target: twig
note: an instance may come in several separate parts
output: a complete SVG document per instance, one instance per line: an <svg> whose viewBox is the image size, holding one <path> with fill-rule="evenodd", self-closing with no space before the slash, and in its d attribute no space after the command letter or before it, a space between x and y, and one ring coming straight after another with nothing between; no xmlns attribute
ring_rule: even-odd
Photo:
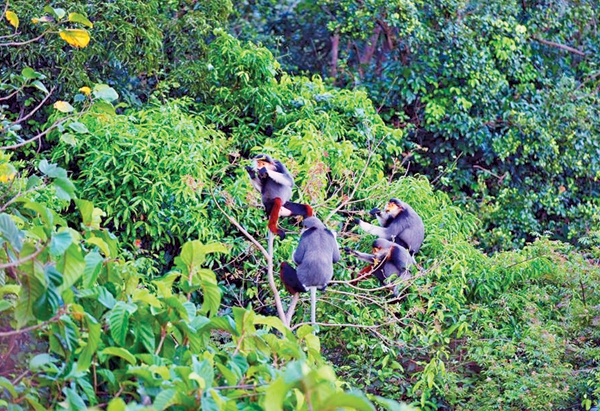
<svg viewBox="0 0 600 411"><path fill-rule="evenodd" d="M0 332L0 338L10 337L10 336L22 334L28 332L42 328L47 325L52 323L58 321L63 314L65 314L66 310L65 308L62 308L55 316L48 320L33 326L28 327L18 330L13 330L4 332Z"/></svg>
<svg viewBox="0 0 600 411"><path fill-rule="evenodd" d="M18 266L28 261L33 259L39 255L48 245L50 241L50 240L46 241L42 246L42 247L38 249L33 253L22 259L3 264L0 264L0 269L10 268Z"/></svg>
<svg viewBox="0 0 600 411"><path fill-rule="evenodd" d="M586 56L587 54L575 48L565 45L551 41L542 39L535 36L531 36L531 40L532 39L546 45L564 50L582 56Z"/></svg>
<svg viewBox="0 0 600 411"><path fill-rule="evenodd" d="M54 91L56 87L52 87L52 88L48 93L44 99L27 115L19 119L12 124L18 124L24 121L25 121L35 114L45 103L50 97Z"/></svg>
<svg viewBox="0 0 600 411"><path fill-rule="evenodd" d="M1 47L21 46L26 45L35 42L39 40L46 35L50 31L46 31L39 35L39 36L29 40L21 42L0 43L0 47Z"/></svg>

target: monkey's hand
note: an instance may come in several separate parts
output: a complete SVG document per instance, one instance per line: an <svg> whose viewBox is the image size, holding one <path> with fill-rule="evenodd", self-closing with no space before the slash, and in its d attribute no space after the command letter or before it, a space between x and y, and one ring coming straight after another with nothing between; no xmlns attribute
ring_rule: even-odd
<svg viewBox="0 0 600 411"><path fill-rule="evenodd" d="M348 254L353 254L353 250L349 247L345 246L344 248L343 246L343 251Z"/></svg>
<svg viewBox="0 0 600 411"><path fill-rule="evenodd" d="M354 218L351 223L352 226L360 225L361 221L362 220L358 218Z"/></svg>
<svg viewBox="0 0 600 411"><path fill-rule="evenodd" d="M256 176L256 172L254 168L250 166L245 166L245 168L249 175L251 179L254 179Z"/></svg>
<svg viewBox="0 0 600 411"><path fill-rule="evenodd" d="M261 179L267 178L268 176L268 172L266 168L264 167L259 170L258 169L258 174Z"/></svg>
<svg viewBox="0 0 600 411"><path fill-rule="evenodd" d="M373 208L373 209L369 211L369 215L370 214L373 216L377 216L381 214L381 210L377 208Z"/></svg>

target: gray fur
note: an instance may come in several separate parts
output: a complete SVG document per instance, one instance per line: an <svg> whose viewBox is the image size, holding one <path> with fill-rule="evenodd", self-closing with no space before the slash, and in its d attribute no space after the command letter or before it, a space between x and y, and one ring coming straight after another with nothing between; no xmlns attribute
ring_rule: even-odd
<svg viewBox="0 0 600 411"><path fill-rule="evenodd" d="M398 205L403 209L399 214L395 215L389 214L384 211L378 211L376 215L377 219L381 226L377 226L361 221L359 223L360 228L369 233L385 239L393 241L408 249L412 256L419 251L424 239L424 225L421 218L410 205L393 197L390 201Z"/></svg>
<svg viewBox="0 0 600 411"><path fill-rule="evenodd" d="M312 287L324 288L331 280L333 276L333 263L338 262L340 258L339 248L334 234L324 226L324 224L316 217L309 217L303 220L304 228L298 246L293 255L293 259L297 265L297 273L299 281L303 284L305 288Z"/></svg>

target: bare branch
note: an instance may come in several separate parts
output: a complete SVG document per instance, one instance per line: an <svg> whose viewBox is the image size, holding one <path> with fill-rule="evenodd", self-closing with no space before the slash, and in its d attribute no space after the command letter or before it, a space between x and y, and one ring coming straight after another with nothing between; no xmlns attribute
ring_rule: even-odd
<svg viewBox="0 0 600 411"><path fill-rule="evenodd" d="M11 268L16 267L24 263L33 259L39 255L48 245L50 241L51 240L47 240L42 246L42 247L38 249L33 253L22 259L3 264L0 264L0 269Z"/></svg>
<svg viewBox="0 0 600 411"><path fill-rule="evenodd" d="M16 46L21 46L33 43L39 40L49 33L49 31L44 31L42 34L32 39L21 42L0 43L0 47L9 47L13 46L18 47Z"/></svg>
<svg viewBox="0 0 600 411"><path fill-rule="evenodd" d="M551 41L542 39L535 36L531 36L531 40L532 39L546 45L564 50L581 56L585 56L588 55L584 52L572 47Z"/></svg>
<svg viewBox="0 0 600 411"><path fill-rule="evenodd" d="M19 119L12 124L18 124L24 121L25 121L35 114L46 102L50 97L54 91L56 87L53 87L48 93L44 99L27 115Z"/></svg>
<svg viewBox="0 0 600 411"><path fill-rule="evenodd" d="M65 314L66 310L65 308L62 308L55 316L48 320L33 326L28 327L18 330L13 330L4 332L0 332L0 338L3 338L21 334L42 328L47 325L54 322L58 321L63 314Z"/></svg>

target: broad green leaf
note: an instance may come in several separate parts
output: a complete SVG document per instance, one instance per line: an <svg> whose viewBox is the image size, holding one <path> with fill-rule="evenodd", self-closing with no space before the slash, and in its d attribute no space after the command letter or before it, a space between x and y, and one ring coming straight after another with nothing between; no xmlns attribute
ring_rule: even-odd
<svg viewBox="0 0 600 411"><path fill-rule="evenodd" d="M101 339L101 326L95 318L89 314L85 312L85 318L88 331L88 335L87 342L83 349L82 349L77 362L77 371L84 371L89 369L93 356L96 352L99 343Z"/></svg>
<svg viewBox="0 0 600 411"><path fill-rule="evenodd" d="M14 387L13 383L4 377L0 376L0 388L1 388L5 389L15 400L18 396L18 395Z"/></svg>
<svg viewBox="0 0 600 411"><path fill-rule="evenodd" d="M77 145L77 141L74 135L70 133L63 133L65 134L61 134L60 139L63 142L73 147L74 147Z"/></svg>
<svg viewBox="0 0 600 411"><path fill-rule="evenodd" d="M60 37L64 40L70 45L77 48L83 48L87 46L90 40L89 34L86 30L80 29L64 29L59 32Z"/></svg>
<svg viewBox="0 0 600 411"><path fill-rule="evenodd" d="M278 317L256 316L254 323L257 324L262 324L267 325L274 328L280 332L284 335L288 334L289 330Z"/></svg>
<svg viewBox="0 0 600 411"><path fill-rule="evenodd" d="M341 392L336 392L324 400L318 407L321 410L325 411L329 410L334 411L343 408L347 408L360 411L374 411L375 408L371 402L362 393L356 392L351 393Z"/></svg>
<svg viewBox="0 0 600 411"><path fill-rule="evenodd" d="M56 233L51 237L50 246L50 252L53 256L57 257L63 255L70 245L72 244L73 240L69 231L65 230L58 233Z"/></svg>
<svg viewBox="0 0 600 411"><path fill-rule="evenodd" d="M85 134L89 133L89 131L85 125L83 123L74 121L69 123L68 126L70 128L76 133Z"/></svg>
<svg viewBox="0 0 600 411"><path fill-rule="evenodd" d="M85 200L78 199L74 201L81 213L83 222L84 225L92 229L100 230L101 217L104 217L106 214L101 209L94 207L93 203L89 201Z"/></svg>
<svg viewBox="0 0 600 411"><path fill-rule="evenodd" d="M61 292L75 284L81 277L85 269L85 262L78 244L72 243L57 263L57 268L63 275L63 283L59 288L59 292Z"/></svg>
<svg viewBox="0 0 600 411"><path fill-rule="evenodd" d="M88 27L93 28L93 24L88 19L88 18L83 15L79 13L71 12L70 14L69 12L68 20L71 22L79 23L83 24Z"/></svg>
<svg viewBox="0 0 600 411"><path fill-rule="evenodd" d="M132 294L132 301L140 301L148 303L152 307L158 308L162 307L161 301L152 293L148 289L144 288L136 288Z"/></svg>
<svg viewBox="0 0 600 411"><path fill-rule="evenodd" d="M101 351L101 354L104 355L116 356L121 358L125 360L131 364L134 365L136 364L136 359L134 355L124 348L118 347L107 347Z"/></svg>
<svg viewBox="0 0 600 411"><path fill-rule="evenodd" d="M124 302L118 301L112 309L108 315L109 324L111 335L114 341L119 345L123 346L126 342L126 338L128 334L129 326L129 318L130 314Z"/></svg>
<svg viewBox="0 0 600 411"><path fill-rule="evenodd" d="M111 87L105 84L96 84L93 89L93 94L95 98L103 100L110 103L118 99L119 97L117 92Z"/></svg>
<svg viewBox="0 0 600 411"><path fill-rule="evenodd" d="M13 305L11 301L7 300L0 300L0 312L2 312L8 309L13 307Z"/></svg>
<svg viewBox="0 0 600 411"><path fill-rule="evenodd" d="M125 402L122 398L118 397L113 399L108 403L108 405L106 411L126 411L127 407Z"/></svg>
<svg viewBox="0 0 600 411"><path fill-rule="evenodd" d="M32 86L45 93L45 94L49 94L49 90L46 87L41 81L37 80L36 80L31 83Z"/></svg>
<svg viewBox="0 0 600 411"><path fill-rule="evenodd" d="M73 112L75 109L71 104L65 101L56 101L53 106L56 109L61 112L66 113Z"/></svg>
<svg viewBox="0 0 600 411"><path fill-rule="evenodd" d="M41 367L47 364L51 363L55 363L59 361L58 359L49 354L45 353L43 354L39 354L32 358L29 362L29 368L32 370L36 371Z"/></svg>
<svg viewBox="0 0 600 411"><path fill-rule="evenodd" d="M7 10L5 16L9 23L16 29L18 29L19 25L19 19L16 13L12 12L14 11Z"/></svg>
<svg viewBox="0 0 600 411"><path fill-rule="evenodd" d="M50 6L46 6L42 9L47 13L50 14L58 20L62 19L66 14L65 10L61 8L54 8Z"/></svg>
<svg viewBox="0 0 600 411"><path fill-rule="evenodd" d="M140 341L149 353L154 353L156 349L156 345L155 336L153 328L153 324L155 321L153 317L149 316L142 321L136 321L134 326L134 330L135 336L137 341Z"/></svg>
<svg viewBox="0 0 600 411"><path fill-rule="evenodd" d="M110 309L113 309L117 302L113 295L104 287L101 286L96 288L98 288L98 300L101 304Z"/></svg>
<svg viewBox="0 0 600 411"><path fill-rule="evenodd" d="M104 259L98 252L92 251L86 255L84 259L85 263L85 268L83 274L83 288L89 288L93 286L101 270Z"/></svg>
<svg viewBox="0 0 600 411"><path fill-rule="evenodd" d="M97 246L104 255L107 258L111 256L110 248L109 247L104 240L94 236L87 239L86 238L86 243L88 244Z"/></svg>
<svg viewBox="0 0 600 411"><path fill-rule="evenodd" d="M177 403L178 391L174 389L170 388L161 391L156 397L153 402L154 409L159 410L164 410Z"/></svg>
<svg viewBox="0 0 600 411"><path fill-rule="evenodd" d="M60 298L57 293L55 288L47 288L43 294L35 300L32 307L32 311L36 318L40 320L45 321L49 320L53 315L55 315L60 305Z"/></svg>
<svg viewBox="0 0 600 411"><path fill-rule="evenodd" d="M45 175L51 178L68 178L66 170L58 166L54 163L49 163L46 159L42 159L39 164L39 170Z"/></svg>
<svg viewBox="0 0 600 411"><path fill-rule="evenodd" d="M17 228L16 224L8 214L2 213L0 215L0 236L17 252L21 252L23 245L23 241L25 236L23 232Z"/></svg>
<svg viewBox="0 0 600 411"><path fill-rule="evenodd" d="M85 402L81 397L74 389L68 388L64 388L63 391L66 395L67 403L70 410L82 410L87 409Z"/></svg>

